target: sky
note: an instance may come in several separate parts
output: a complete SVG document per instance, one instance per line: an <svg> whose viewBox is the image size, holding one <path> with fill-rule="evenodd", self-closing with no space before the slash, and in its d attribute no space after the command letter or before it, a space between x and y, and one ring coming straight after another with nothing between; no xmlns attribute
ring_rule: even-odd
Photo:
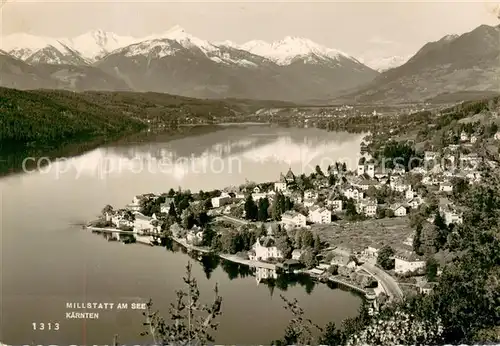
<svg viewBox="0 0 500 346"><path fill-rule="evenodd" d="M111 31L119 35L139 37L164 32L175 25L179 25L192 35L211 41L229 40L240 44L255 39L274 41L289 36L305 37L325 46L341 50L355 56L381 55L385 56L413 54L428 41L435 41L448 34L459 34L469 31L482 24L499 25L500 2L489 1L459 2L455 1L431 2L420 1L408 2L394 1L384 2L368 1L332 2L265 1L237 2L229 1L223 2L203 1L191 2L106 0L80 1L0 0L4 3L0 14L2 35L21 32L50 37L72 37L94 29Z"/></svg>

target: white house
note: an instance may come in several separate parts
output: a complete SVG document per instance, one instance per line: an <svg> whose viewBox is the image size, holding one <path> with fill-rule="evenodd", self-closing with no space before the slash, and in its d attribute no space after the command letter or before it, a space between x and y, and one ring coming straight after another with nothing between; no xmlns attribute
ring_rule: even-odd
<svg viewBox="0 0 500 346"><path fill-rule="evenodd" d="M217 208L221 207L230 203L231 199L232 198L228 195L222 195L218 197L213 197L211 200L212 206L213 208Z"/></svg>
<svg viewBox="0 0 500 346"><path fill-rule="evenodd" d="M111 221L117 228L124 227L133 227L133 222L129 221L128 220L124 218L124 213L122 212L117 212L112 215L110 214L106 214L106 219L107 221Z"/></svg>
<svg viewBox="0 0 500 346"><path fill-rule="evenodd" d="M260 260L265 261L271 258L280 259L278 258L283 258L282 252L276 247L274 237L264 237L256 241L253 247L255 254L248 257L252 260Z"/></svg>
<svg viewBox="0 0 500 346"><path fill-rule="evenodd" d="M410 185L406 184L399 179L395 179L390 181L390 188L395 191L401 192L405 192L407 189L411 187Z"/></svg>
<svg viewBox="0 0 500 346"><path fill-rule="evenodd" d="M468 141L469 139L469 138L468 134L464 131L462 131L460 136L460 140L463 141Z"/></svg>
<svg viewBox="0 0 500 346"><path fill-rule="evenodd" d="M496 140L500 140L500 131L499 131L495 133L494 138Z"/></svg>
<svg viewBox="0 0 500 346"><path fill-rule="evenodd" d="M356 212L362 214L363 214L369 217L373 217L376 215L377 209L377 203L375 200L367 199L363 199L365 200L361 200L356 203Z"/></svg>
<svg viewBox="0 0 500 346"><path fill-rule="evenodd" d="M366 166L366 173L369 177L373 179L375 175L375 164L371 162L368 162Z"/></svg>
<svg viewBox="0 0 500 346"><path fill-rule="evenodd" d="M393 211L395 216L400 217L404 216L407 214L407 210L406 209L403 205L397 204L390 207Z"/></svg>
<svg viewBox="0 0 500 346"><path fill-rule="evenodd" d="M405 273L417 271L417 270L425 268L426 262L423 260L419 259L414 256L395 256L395 272L399 274L405 274Z"/></svg>
<svg viewBox="0 0 500 346"><path fill-rule="evenodd" d="M134 232L138 233L147 232L160 233L161 223L157 218L155 214L151 217L145 215L139 212L135 212L134 215L135 219L133 223Z"/></svg>
<svg viewBox="0 0 500 346"><path fill-rule="evenodd" d="M293 211L287 211L281 215L281 222L285 227L290 228L301 227L305 227L306 225L306 217L303 215L297 212Z"/></svg>
<svg viewBox="0 0 500 346"><path fill-rule="evenodd" d="M305 250L297 249L296 249L292 251L292 259L296 260L300 260L301 256L304 254Z"/></svg>
<svg viewBox="0 0 500 346"><path fill-rule="evenodd" d="M316 199L304 199L303 201L303 205L307 208L313 207L316 202Z"/></svg>
<svg viewBox="0 0 500 346"><path fill-rule="evenodd" d="M308 190L304 192L304 199L317 199L318 197L318 193L314 190Z"/></svg>
<svg viewBox="0 0 500 346"><path fill-rule="evenodd" d="M453 210L447 210L443 212L443 216L446 224L449 225L453 223L454 224L462 224L463 222L463 218L462 214Z"/></svg>
<svg viewBox="0 0 500 346"><path fill-rule="evenodd" d="M337 212L342 210L343 206L343 204L342 200L338 199L336 200L329 200L327 201L327 205L331 207L333 212Z"/></svg>
<svg viewBox="0 0 500 346"><path fill-rule="evenodd" d="M431 161L436 159L438 155L438 153L433 151L425 151L424 154L424 160L427 161Z"/></svg>
<svg viewBox="0 0 500 346"><path fill-rule="evenodd" d="M377 212L377 202L375 201L369 201L365 206L363 210L365 216L371 217L375 217Z"/></svg>
<svg viewBox="0 0 500 346"><path fill-rule="evenodd" d="M472 144L476 143L478 139L477 136L473 135L470 137L470 141Z"/></svg>
<svg viewBox="0 0 500 346"><path fill-rule="evenodd" d="M439 180L434 176L430 175L425 175L422 180L422 184L427 185L435 185L439 184Z"/></svg>
<svg viewBox="0 0 500 346"><path fill-rule="evenodd" d="M452 192L453 190L453 185L449 182L445 181L447 182L442 182L439 187L439 191L442 192Z"/></svg>
<svg viewBox="0 0 500 346"><path fill-rule="evenodd" d="M274 183L274 190L279 192L283 192L287 190L287 185L286 181L279 181Z"/></svg>
<svg viewBox="0 0 500 346"><path fill-rule="evenodd" d="M408 200L410 200L414 198L415 197L415 193L412 189L410 185L410 188L407 189L405 193L405 198Z"/></svg>
<svg viewBox="0 0 500 346"><path fill-rule="evenodd" d="M363 250L362 254L365 259L371 262L376 262L378 255L379 249L374 247L369 246L364 250Z"/></svg>
<svg viewBox="0 0 500 346"><path fill-rule="evenodd" d="M417 209L422 203L423 205L423 199L419 196L417 196L407 202L408 206L413 209Z"/></svg>
<svg viewBox="0 0 500 346"><path fill-rule="evenodd" d="M320 224L324 224L331 223L331 211L325 208L315 207L313 207L309 212L309 218L311 222Z"/></svg>
<svg viewBox="0 0 500 346"><path fill-rule="evenodd" d="M427 294L431 293L434 288L436 285L436 283L434 282L426 282L419 285L419 292L422 294Z"/></svg>
<svg viewBox="0 0 500 346"><path fill-rule="evenodd" d="M360 176L365 174L365 165L360 163L359 162L357 169L357 175Z"/></svg>
<svg viewBox="0 0 500 346"><path fill-rule="evenodd" d="M364 193L354 188L349 188L343 192L344 194L347 198L351 198L354 200L358 200L363 198L364 197Z"/></svg>
<svg viewBox="0 0 500 346"><path fill-rule="evenodd" d="M461 155L460 158L461 167L465 169L471 168L476 169L479 164L481 160L479 156L475 153L465 155Z"/></svg>

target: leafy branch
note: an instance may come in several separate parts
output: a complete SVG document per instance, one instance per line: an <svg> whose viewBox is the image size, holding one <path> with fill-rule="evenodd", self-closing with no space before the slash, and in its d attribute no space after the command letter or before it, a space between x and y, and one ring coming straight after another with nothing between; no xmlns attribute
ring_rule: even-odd
<svg viewBox="0 0 500 346"><path fill-rule="evenodd" d="M192 266L189 262L186 267L186 275L183 279L186 286L186 290L180 290L176 292L177 300L170 306L170 321L167 322L159 313L159 311L154 311L151 298L147 305L146 312L143 313L146 319L144 325L148 329L140 335L144 336L152 336L155 345L203 345L214 341L213 337L211 333L217 330L219 323L215 321L217 317L221 315L221 309L222 299L219 295L217 285L215 288L215 296L214 301L210 304L201 304L199 301L200 294L196 280L192 275Z"/></svg>

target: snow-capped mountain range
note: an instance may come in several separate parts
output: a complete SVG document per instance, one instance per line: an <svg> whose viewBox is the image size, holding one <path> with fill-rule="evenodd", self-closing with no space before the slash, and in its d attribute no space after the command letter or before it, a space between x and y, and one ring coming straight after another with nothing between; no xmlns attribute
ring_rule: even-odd
<svg viewBox="0 0 500 346"><path fill-rule="evenodd" d="M17 58L28 61L35 63L41 62L57 64L65 63L72 64L81 62L74 61L71 57L78 54L80 59L90 64L114 50L133 43L139 39L131 37L119 36L113 33L100 30L94 30L87 33L71 38L53 38L38 36L22 33L13 34L2 37L0 44L0 48ZM41 52L58 52L52 57L48 57L39 61ZM35 58L38 52L39 59Z"/></svg>
<svg viewBox="0 0 500 346"><path fill-rule="evenodd" d="M13 34L3 37L0 43L0 48L15 57L33 64L41 63L56 64L91 64L116 51L125 50L127 56L150 55L153 50L158 58L174 54L178 51L169 44L168 40L176 42L185 48L198 48L213 61L222 62L238 63L249 66L255 65L252 61L233 61L220 50L231 49L244 51L269 60L281 66L289 65L299 59L304 63L314 63L327 62L339 58L350 59L359 63L357 59L339 50L325 47L305 38L288 36L281 40L270 43L260 40L254 40L240 45L229 41L217 42L213 43L196 37L188 33L181 26L176 26L165 32L140 38L119 35L101 30L96 30L71 38L55 38L43 37L22 33ZM379 69L375 61L369 61L373 64L372 68Z"/></svg>
<svg viewBox="0 0 500 346"><path fill-rule="evenodd" d="M370 57L370 56L360 59L361 62L370 67L380 72L384 72L390 69L392 69L400 66L407 62L411 58L412 54L407 56L385 56L379 57L381 56Z"/></svg>

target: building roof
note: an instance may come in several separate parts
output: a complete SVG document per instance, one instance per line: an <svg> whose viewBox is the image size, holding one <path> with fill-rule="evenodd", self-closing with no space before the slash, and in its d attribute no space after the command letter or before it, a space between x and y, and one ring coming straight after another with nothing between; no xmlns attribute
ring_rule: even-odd
<svg viewBox="0 0 500 346"><path fill-rule="evenodd" d="M409 262L422 262L426 260L423 257L419 256L415 253L412 251L398 249L396 255L393 257Z"/></svg>
<svg viewBox="0 0 500 346"><path fill-rule="evenodd" d="M134 215L136 220L152 221L150 220L154 219L150 217L143 214L139 212L135 212Z"/></svg>
<svg viewBox="0 0 500 346"><path fill-rule="evenodd" d="M285 177L288 180L294 180L295 178L295 176L292 170L291 169L290 167Z"/></svg>
<svg viewBox="0 0 500 346"><path fill-rule="evenodd" d="M331 263L333 263L346 266L350 261L349 257L337 254L332 260Z"/></svg>
<svg viewBox="0 0 500 346"><path fill-rule="evenodd" d="M298 217L305 217L305 216L295 211L291 210L289 211L287 211L282 214L282 218L284 216L293 218Z"/></svg>

